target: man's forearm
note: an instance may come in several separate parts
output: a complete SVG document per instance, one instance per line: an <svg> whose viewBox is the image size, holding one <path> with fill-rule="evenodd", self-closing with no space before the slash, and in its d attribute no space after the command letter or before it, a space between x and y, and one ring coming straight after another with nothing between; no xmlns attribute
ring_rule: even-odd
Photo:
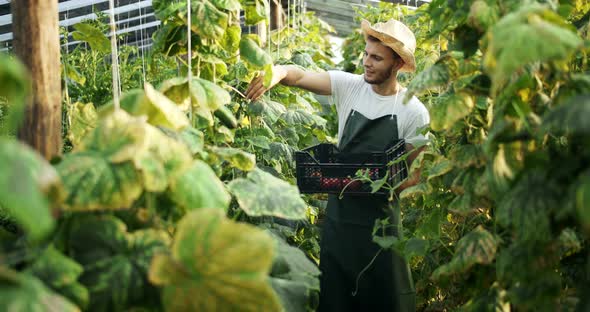
<svg viewBox="0 0 590 312"><path fill-rule="evenodd" d="M287 86L297 86L297 82L300 81L304 74L304 71L300 68L296 66L292 65L276 65L273 69L277 75L281 78L280 83Z"/></svg>

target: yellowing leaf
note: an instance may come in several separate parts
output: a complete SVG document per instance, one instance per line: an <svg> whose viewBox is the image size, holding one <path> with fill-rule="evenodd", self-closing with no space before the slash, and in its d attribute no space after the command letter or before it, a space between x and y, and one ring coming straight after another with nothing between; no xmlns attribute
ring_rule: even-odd
<svg viewBox="0 0 590 312"><path fill-rule="evenodd" d="M274 256L272 238L259 229L247 224L234 222L226 218L223 212L215 209L204 209L189 213L179 222L171 255L159 254L155 256L150 267L149 278L152 283L163 287L162 294L163 306L168 311L281 311L280 302L270 285L268 276Z"/></svg>
<svg viewBox="0 0 590 312"><path fill-rule="evenodd" d="M255 168L256 162L255 155L236 148L229 148L215 147L212 151L216 154L220 156L223 160L228 161L230 165L241 170L246 171L250 171Z"/></svg>
<svg viewBox="0 0 590 312"><path fill-rule="evenodd" d="M139 109L138 113L147 115L149 123L155 126L164 126L175 130L179 130L190 125L190 123L186 115L177 105L164 95L156 90L147 82L144 86L145 96Z"/></svg>
<svg viewBox="0 0 590 312"><path fill-rule="evenodd" d="M564 20L549 8L538 4L523 6L520 10L505 16L486 33L487 47L483 61L484 68L491 74L494 92L497 92L510 76L525 65L535 62L558 61L566 59L582 46L583 42L573 29L569 28Z"/></svg>
<svg viewBox="0 0 590 312"><path fill-rule="evenodd" d="M144 118L130 116L127 112L121 110L115 111L98 121L96 128L84 138L80 145L73 151L90 151L98 153L105 156L110 162L117 163L124 162L133 159L144 148L146 136L146 122Z"/></svg>
<svg viewBox="0 0 590 312"><path fill-rule="evenodd" d="M154 192L162 192L167 188L171 180L175 178L191 165L192 159L191 154L186 145L170 138L154 127L147 125L146 133L147 135L146 150L138 154L134 161L135 166L142 172L144 185L146 190Z"/></svg>
<svg viewBox="0 0 590 312"><path fill-rule="evenodd" d="M131 161L116 164L112 163L101 154L93 152L81 152L66 155L56 168L63 181L67 195L64 205L66 209L75 211L121 209L129 208L134 201L139 197L143 190L140 176Z"/></svg>
<svg viewBox="0 0 590 312"><path fill-rule="evenodd" d="M76 102L78 103L73 104L73 108L70 112L71 119L71 123L67 137L74 146L76 146L81 143L82 139L96 127L98 116L95 108L92 103L83 104L85 103Z"/></svg>
<svg viewBox="0 0 590 312"><path fill-rule="evenodd" d="M435 131L447 130L451 127L460 119L468 115L474 107L474 103L473 99L470 95L463 93L453 94L439 97L438 103L434 104L431 109L431 128Z"/></svg>
<svg viewBox="0 0 590 312"><path fill-rule="evenodd" d="M467 271L475 264L490 264L495 258L498 243L493 235L486 230L481 225L459 240L452 260L447 264L441 266L433 272L432 277L435 280L439 280L442 276L456 274Z"/></svg>

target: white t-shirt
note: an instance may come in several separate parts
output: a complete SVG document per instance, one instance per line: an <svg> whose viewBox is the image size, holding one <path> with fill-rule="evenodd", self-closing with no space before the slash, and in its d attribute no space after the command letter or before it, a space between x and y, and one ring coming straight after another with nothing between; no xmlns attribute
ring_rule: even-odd
<svg viewBox="0 0 590 312"><path fill-rule="evenodd" d="M367 118L374 119L387 115L397 115L398 135L400 139L404 139L406 143L414 145L420 142L424 142L428 139L423 135L416 132L422 127L430 123L430 119L429 114L425 106L416 97L412 97L406 104L402 103L407 89L403 88L397 95L387 96L380 95L374 92L370 84L364 81L364 76L340 71L328 71L331 81L332 94L331 97L331 103L335 104L338 115L338 141L340 141L347 118L353 109Z"/></svg>

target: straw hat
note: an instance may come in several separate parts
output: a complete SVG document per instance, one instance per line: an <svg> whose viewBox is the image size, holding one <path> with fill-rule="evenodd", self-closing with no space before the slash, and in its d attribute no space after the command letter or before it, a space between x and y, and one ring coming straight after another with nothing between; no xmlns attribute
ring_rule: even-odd
<svg viewBox="0 0 590 312"><path fill-rule="evenodd" d="M366 39L368 36L372 36L376 38L384 44L392 49L401 57L405 64L400 70L400 72L413 72L416 68L414 54L416 46L416 40L412 31L405 25L401 22L394 19L391 19L384 23L380 22L372 25L366 20L361 21L361 28Z"/></svg>

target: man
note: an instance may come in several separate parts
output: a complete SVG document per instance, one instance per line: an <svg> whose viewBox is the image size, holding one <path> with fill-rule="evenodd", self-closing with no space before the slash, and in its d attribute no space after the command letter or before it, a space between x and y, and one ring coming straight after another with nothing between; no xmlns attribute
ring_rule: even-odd
<svg viewBox="0 0 590 312"><path fill-rule="evenodd" d="M319 72L306 72L294 66L275 66L270 88L278 83L301 88L322 95L331 95L338 114L338 146L341 151L350 152L383 151L399 138L405 140L410 162L421 152L422 148L414 149L419 143L427 139L416 131L429 123L429 115L423 104L414 97L407 103L402 103L406 90L397 82L397 73L402 71L411 72L415 70L414 54L416 43L414 34L402 23L395 19L373 25L366 21L360 23L366 42L363 60L365 75L356 75L339 71ZM327 217L322 226L320 265L321 275L320 311L415 311L415 293L408 265L401 257L393 252L381 250L379 246L372 242L372 229L376 219L388 219L394 226L391 234L399 236L400 210L391 208L398 202L389 203L386 196L345 196L341 199L330 194L328 202ZM254 100L260 97L266 90L260 77L252 81L246 92L247 97ZM418 177L414 174L399 189L415 184Z"/></svg>

